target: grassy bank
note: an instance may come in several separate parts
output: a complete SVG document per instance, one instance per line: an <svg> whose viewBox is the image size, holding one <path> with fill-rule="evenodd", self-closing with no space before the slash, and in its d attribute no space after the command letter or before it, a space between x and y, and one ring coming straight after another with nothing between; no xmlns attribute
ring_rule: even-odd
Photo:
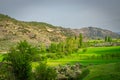
<svg viewBox="0 0 120 80"><path fill-rule="evenodd" d="M88 66L88 68L90 71L89 75L83 79L86 80L120 80L120 63L112 63L108 64L104 64L91 66Z"/></svg>

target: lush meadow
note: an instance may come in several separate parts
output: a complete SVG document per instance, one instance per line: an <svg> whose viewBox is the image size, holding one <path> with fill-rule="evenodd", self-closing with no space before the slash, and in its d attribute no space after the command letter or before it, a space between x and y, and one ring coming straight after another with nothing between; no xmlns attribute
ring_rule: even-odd
<svg viewBox="0 0 120 80"><path fill-rule="evenodd" d="M93 47L85 48L85 52L84 49L79 49L77 53L74 53L67 56L64 56L63 58L52 60L54 59L48 59L47 63L49 64L47 65L51 65L53 66L61 64L71 63L73 64L77 62L83 64L87 65L92 64L96 64L109 63L120 62L119 59L120 61L120 46L115 46L111 47Z"/></svg>

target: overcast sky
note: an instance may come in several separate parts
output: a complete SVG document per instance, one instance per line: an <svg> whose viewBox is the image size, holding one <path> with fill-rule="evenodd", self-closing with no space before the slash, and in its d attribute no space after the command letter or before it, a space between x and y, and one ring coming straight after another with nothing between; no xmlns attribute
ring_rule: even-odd
<svg viewBox="0 0 120 80"><path fill-rule="evenodd" d="M99 27L105 29L111 30L115 32L120 32L120 0L0 0L0 13L2 13L10 16L18 20L27 21L31 21L46 22L54 25L59 26L70 28L79 28L92 26L95 27Z"/></svg>

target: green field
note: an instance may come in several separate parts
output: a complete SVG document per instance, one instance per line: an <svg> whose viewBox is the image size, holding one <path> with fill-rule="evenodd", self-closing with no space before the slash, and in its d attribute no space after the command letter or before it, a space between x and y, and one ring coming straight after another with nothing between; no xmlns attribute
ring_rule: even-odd
<svg viewBox="0 0 120 80"><path fill-rule="evenodd" d="M80 50L76 53L74 53L64 57L64 58L53 60L52 59L48 59L48 65L57 66L55 65L70 63L74 64L74 63L78 62L82 64L88 65L89 64L98 64L109 63L120 62L119 60L120 60L119 56L117 59L116 57L112 58L108 56L110 55L108 54L115 54L120 55L120 46L114 46L112 47L91 47L86 49L86 52L83 52L83 49L78 49ZM100 58L103 57L100 55L108 55L107 57Z"/></svg>
<svg viewBox="0 0 120 80"><path fill-rule="evenodd" d="M120 80L120 63L110 63L108 64L103 64L99 65L89 66L88 69L90 70L90 74L89 72L88 76L85 77L84 80Z"/></svg>
<svg viewBox="0 0 120 80"><path fill-rule="evenodd" d="M119 54L120 56L120 46L114 46L112 47L92 47L86 48L86 50L87 51L83 52L84 49L79 49L77 53L75 53L62 57L64 58L57 59L53 60L55 59L47 59L47 64L51 66L56 66L60 64L62 64L60 65L68 63L72 64L77 63L75 62L80 63L85 65L94 64L98 64L109 63L120 62L120 58L111 58L110 59L109 54ZM109 56L107 58L103 58L102 60L101 55L102 54L103 55L107 54ZM0 54L0 60L1 62L3 58L3 54ZM34 66L38 63L34 62L33 65Z"/></svg>

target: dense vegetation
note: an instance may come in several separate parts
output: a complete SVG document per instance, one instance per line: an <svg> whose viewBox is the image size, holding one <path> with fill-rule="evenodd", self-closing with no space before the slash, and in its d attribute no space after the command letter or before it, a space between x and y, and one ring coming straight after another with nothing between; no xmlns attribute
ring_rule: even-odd
<svg viewBox="0 0 120 80"><path fill-rule="evenodd" d="M0 79L3 80L85 80L83 79L88 80L92 79L95 80L102 80L106 79L113 80L113 79L118 80L120 79L119 74L120 73L119 69L120 51L120 47L118 46L114 46L112 45L116 42L111 39L111 41L107 41L107 44L104 43L106 43L106 39L105 41L95 41L83 42L82 35L81 33L79 36L80 37L70 37L66 39L67 40L62 42L56 43L51 43L51 45L49 46L47 46L42 43L39 47L35 47L27 43L29 42L25 41L20 41L16 47L12 47L7 54L1 54L0 57L0 62L1 60L0 67ZM103 72L105 73L103 75L101 70L102 69L103 70L107 70ZM92 74L95 72L100 72L102 73L96 74ZM97 48L95 44L102 44L101 46L97 45ZM112 66L112 68L109 68L109 66ZM110 77L109 78L110 75L114 75ZM105 66L107 67L102 67Z"/></svg>

